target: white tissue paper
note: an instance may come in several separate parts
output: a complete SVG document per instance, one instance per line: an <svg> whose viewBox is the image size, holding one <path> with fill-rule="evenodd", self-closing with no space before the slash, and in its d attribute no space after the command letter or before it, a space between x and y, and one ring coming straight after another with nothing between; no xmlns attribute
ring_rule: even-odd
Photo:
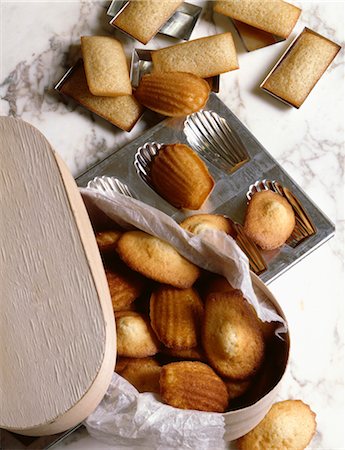
<svg viewBox="0 0 345 450"><path fill-rule="evenodd" d="M165 450L176 448L183 449L217 449L230 448L223 438L225 430L223 414L180 410L161 403L158 396L150 393L140 393L129 383L114 372L111 384L102 402L84 423L92 436L118 448L135 448ZM272 305L268 302L263 293L254 291L247 257L239 247L231 236L217 230L206 230L198 235L193 235L183 229L170 217L164 213L137 200L115 193L110 197L91 189L80 189L93 224L100 223L107 217L120 226L129 229L136 228L169 242L187 259L202 268L224 276L232 286L242 291L245 297L253 306L262 321L276 321L281 323L280 334L287 331L286 323L277 313Z"/></svg>

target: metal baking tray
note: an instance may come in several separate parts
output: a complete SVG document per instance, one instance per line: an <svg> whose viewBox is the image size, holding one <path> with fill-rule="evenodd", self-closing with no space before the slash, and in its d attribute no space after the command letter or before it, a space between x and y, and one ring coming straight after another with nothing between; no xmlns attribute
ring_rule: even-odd
<svg viewBox="0 0 345 450"><path fill-rule="evenodd" d="M157 33L178 39L185 40L189 40L198 19L202 11L202 7L185 2L179 6L175 12L160 29ZM129 1L113 0L110 5L107 11L107 15L112 17L110 24L115 27L113 22L129 3Z"/></svg>
<svg viewBox="0 0 345 450"><path fill-rule="evenodd" d="M207 212L227 215L234 221L241 224L244 220L247 201L246 195L250 186L260 180L276 180L283 186L292 192L302 205L304 210L312 222L316 231L312 236L304 239L295 246L285 245L278 250L262 253L267 265L267 270L261 273L260 278L266 283L271 282L325 242L334 235L335 227L331 222L307 196L303 191L239 120L215 94L211 94L205 110L213 111L226 120L231 129L235 131L242 141L250 158L235 171L230 173L222 170L206 160L204 160L216 182L215 187L202 210L197 212ZM149 142L168 143L180 142L188 144L184 131L184 124L185 118L167 118L131 142L88 170L77 178L77 184L81 187L86 187L89 181L98 176L114 176L128 185L136 198L163 211L178 221L182 220L186 216L185 212L178 210L164 200L155 192L138 176L134 164L134 159L138 148Z"/></svg>

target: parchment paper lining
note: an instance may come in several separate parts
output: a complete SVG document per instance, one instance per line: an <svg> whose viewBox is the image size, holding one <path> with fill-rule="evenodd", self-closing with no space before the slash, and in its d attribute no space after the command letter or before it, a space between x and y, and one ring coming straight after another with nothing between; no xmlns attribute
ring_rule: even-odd
<svg viewBox="0 0 345 450"><path fill-rule="evenodd" d="M139 394L135 388L118 374L114 373L111 384L103 400L97 408L84 423L90 435L116 448L137 448L154 450L185 449L217 449L221 450L229 447L223 438L225 431L225 425L223 415L219 413L211 413L186 410L180 410L164 404L159 401L159 396L149 393Z"/></svg>
<svg viewBox="0 0 345 450"><path fill-rule="evenodd" d="M205 230L202 234L194 235L184 230L169 216L155 208L134 199L116 193L110 198L92 189L82 188L80 190L89 208L98 209L120 226L126 228L137 228L162 239L173 245L184 257L200 267L207 270L225 276L232 286L242 291L245 297L253 306L257 312L259 318L263 321L277 321L283 325L278 332L283 333L287 331L285 322L265 299L258 298L253 289L249 268L248 258L238 246L232 237L216 230Z"/></svg>

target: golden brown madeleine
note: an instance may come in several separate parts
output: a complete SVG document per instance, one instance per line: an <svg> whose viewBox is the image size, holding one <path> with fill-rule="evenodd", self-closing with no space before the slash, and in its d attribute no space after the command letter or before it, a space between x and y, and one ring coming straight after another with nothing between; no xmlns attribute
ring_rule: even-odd
<svg viewBox="0 0 345 450"><path fill-rule="evenodd" d="M115 372L119 374L120 374L131 360L133 360L133 358L117 356L116 361L115 368Z"/></svg>
<svg viewBox="0 0 345 450"><path fill-rule="evenodd" d="M219 275L212 274L208 278L203 291L203 300L211 293L230 292L235 290L227 280L227 279ZM273 339L275 335L275 331L278 326L278 322L265 322L261 321L258 317L255 309L252 305L248 303L248 305L257 319L259 327L260 327L265 343L269 342Z"/></svg>
<svg viewBox="0 0 345 450"><path fill-rule="evenodd" d="M85 72L89 89L92 94L96 96L113 97L123 95L132 95L132 90L126 58L121 42L111 37L105 36L81 36L81 47L84 64Z"/></svg>
<svg viewBox="0 0 345 450"><path fill-rule="evenodd" d="M124 356L134 358L142 358L154 355L158 352L159 347L159 343L146 317L138 313L131 311L121 311L115 313L117 338L117 354L120 356Z"/></svg>
<svg viewBox="0 0 345 450"><path fill-rule="evenodd" d="M160 378L160 392L163 401L172 406L183 409L190 409L213 412L224 412L228 404L228 394L225 384L209 366L200 362L185 361L181 362L171 363L162 367Z"/></svg>
<svg viewBox="0 0 345 450"><path fill-rule="evenodd" d="M180 224L181 227L194 234L199 234L206 230L215 230L222 231L234 237L236 233L232 225L231 220L221 215L211 214L195 214L197 215L190 216L183 220Z"/></svg>
<svg viewBox="0 0 345 450"><path fill-rule="evenodd" d="M263 420L251 431L237 441L238 447L241 450L303 450L307 447L314 435L316 430L316 426L315 413L304 403L300 400L286 400L274 404Z"/></svg>
<svg viewBox="0 0 345 450"><path fill-rule="evenodd" d="M208 273L203 281L204 287L203 285L202 296L203 300L206 300L207 296L212 293L219 293L230 292L236 289L227 281L225 277L211 273Z"/></svg>
<svg viewBox="0 0 345 450"><path fill-rule="evenodd" d="M193 210L199 209L205 201L211 192L215 183L205 164L197 154L189 147L183 144L173 144L169 145L163 145L151 163L150 174L155 190L165 199L170 203L177 208L185 208Z"/></svg>
<svg viewBox="0 0 345 450"><path fill-rule="evenodd" d="M129 382L140 392L151 392L160 393L160 388L159 381L161 368L158 363L155 359L151 357L145 358L132 358L128 360L124 368L118 373Z"/></svg>
<svg viewBox="0 0 345 450"><path fill-rule="evenodd" d="M272 250L278 248L284 244L291 234L295 226L295 217L293 209L287 200L281 195L270 190L256 192L248 204L245 217L244 230L245 234L264 250Z"/></svg>
<svg viewBox="0 0 345 450"><path fill-rule="evenodd" d="M158 238L141 231L128 231L122 235L117 244L117 250L120 257L129 267L138 272L153 280L179 288L188 288L192 286L200 274L200 269L180 255L174 247L168 243Z"/></svg>
<svg viewBox="0 0 345 450"><path fill-rule="evenodd" d="M251 385L253 381L252 379L244 380L234 380L223 378L223 380L227 388L229 397L229 400L232 400L236 398L240 397L246 393Z"/></svg>
<svg viewBox="0 0 345 450"><path fill-rule="evenodd" d="M133 301L137 299L144 291L147 285L146 279L136 272L130 269L120 260L107 265L105 270L113 306L113 310L116 311L127 310Z"/></svg>
<svg viewBox="0 0 345 450"><path fill-rule="evenodd" d="M139 85L134 94L136 99L143 105L148 108L163 115L173 117L181 117L200 110L206 105L210 91L209 85L206 81L199 77L190 73L180 72L171 72L167 73L155 73L144 75L141 79Z"/></svg>
<svg viewBox="0 0 345 450"><path fill-rule="evenodd" d="M108 254L116 251L116 244L118 240L123 233L123 231L117 230L108 230L106 231L97 232L96 235L96 239L99 249L102 254Z"/></svg>
<svg viewBox="0 0 345 450"><path fill-rule="evenodd" d="M177 359L182 360L187 360L198 361L207 363L206 355L205 354L201 347L196 347L185 349L178 350L171 348L164 347L161 351L164 355L170 356Z"/></svg>
<svg viewBox="0 0 345 450"><path fill-rule="evenodd" d="M234 290L229 292L219 293L212 293L207 297L205 305L204 324L202 338L204 349L210 364L220 375L237 380L243 380L253 376L259 369L264 357L264 341L258 319L252 309L239 290Z"/></svg>
<svg viewBox="0 0 345 450"><path fill-rule="evenodd" d="M167 286L160 286L151 294L150 303L150 315L151 325L158 338L166 347L178 350L187 349L198 346L199 336L203 313L203 304L198 294L193 288L185 289L178 289Z"/></svg>

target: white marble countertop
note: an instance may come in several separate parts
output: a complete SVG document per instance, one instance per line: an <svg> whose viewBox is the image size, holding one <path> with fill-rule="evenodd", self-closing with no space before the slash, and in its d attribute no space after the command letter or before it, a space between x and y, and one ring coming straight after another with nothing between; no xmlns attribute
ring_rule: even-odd
<svg viewBox="0 0 345 450"><path fill-rule="evenodd" d="M334 223L337 228L336 236L270 285L287 316L291 335L291 357L279 399L296 398L308 403L317 415L317 432L309 448L333 450L344 448L343 431L343 302L344 298L343 281L344 194L343 185L344 139L344 80L343 50L337 57L300 110L290 108L258 89L259 84L291 40L306 26L344 45L344 4L340 1L293 2L303 9L302 16L288 41L247 54L237 36L235 38L241 69L221 76L220 97ZM78 56L80 35L115 34L125 42L128 56L134 42L115 31L107 24L106 8L109 2L95 1L60 1L18 2L10 0L1 0L1 21L2 46L0 82L0 114L20 117L40 129L63 158L75 176L140 134L152 121L140 121L130 133L123 132L79 107L64 104L53 90L54 84ZM205 5L202 16L193 33L192 38L225 31L235 31L227 18L212 14L212 2L191 2ZM82 449L107 449L111 447L93 439L82 429L55 448ZM166 38L156 38L147 48L164 46L174 40Z"/></svg>

